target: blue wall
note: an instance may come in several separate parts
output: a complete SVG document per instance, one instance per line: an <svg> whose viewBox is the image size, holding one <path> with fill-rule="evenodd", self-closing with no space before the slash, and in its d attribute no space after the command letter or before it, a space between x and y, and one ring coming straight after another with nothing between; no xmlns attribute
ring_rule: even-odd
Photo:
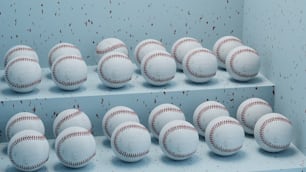
<svg viewBox="0 0 306 172"><path fill-rule="evenodd" d="M283 0L258 0L260 1L245 0L244 17L243 40L248 44L256 48L262 58L262 71L275 85L275 97L274 108L276 112L279 112L284 114L292 120L295 128L295 140L294 142L303 153L306 154L306 70L306 0L295 0L291 1Z"/></svg>

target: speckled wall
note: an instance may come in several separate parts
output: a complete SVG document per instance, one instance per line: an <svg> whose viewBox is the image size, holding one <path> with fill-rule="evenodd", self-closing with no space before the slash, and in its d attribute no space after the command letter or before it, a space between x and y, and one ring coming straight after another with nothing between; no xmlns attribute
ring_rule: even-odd
<svg viewBox="0 0 306 172"><path fill-rule="evenodd" d="M95 63L95 47L103 38L110 37L117 37L125 42L129 47L130 55L133 55L134 48L138 42L146 38L152 38L160 40L170 49L174 41L183 36L191 36L201 40L205 47L212 48L213 43L221 36L231 34L241 37L242 33L242 22L243 0L222 0L218 1L210 0L169 0L165 1L161 0L157 1L147 0L100 0L82 1L76 0L54 1L36 1L32 0L24 1L13 1L0 1L0 56L4 56L5 52L11 47L17 44L26 44L33 47L37 51L40 58L40 62L43 67L47 67L47 55L50 48L60 41L73 43L79 47L88 64L91 65ZM3 60L1 60L0 65L2 69Z"/></svg>
<svg viewBox="0 0 306 172"><path fill-rule="evenodd" d="M306 153L306 68L306 0L300 0L289 1L285 0L272 0L268 1L262 0L259 1L245 0L243 37L245 42L258 50L262 58L262 71L275 85L275 111L283 113L293 121L295 129L296 138L294 142L305 155Z"/></svg>

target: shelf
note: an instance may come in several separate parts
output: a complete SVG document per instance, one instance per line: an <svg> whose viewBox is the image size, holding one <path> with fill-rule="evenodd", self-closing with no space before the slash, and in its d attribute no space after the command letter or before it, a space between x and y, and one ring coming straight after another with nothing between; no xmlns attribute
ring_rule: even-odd
<svg viewBox="0 0 306 172"><path fill-rule="evenodd" d="M259 149L259 147L253 138L249 137L246 137L243 148L235 155L227 157L221 157L214 154L209 150L203 138L200 139L197 151L195 155L189 159L182 161L174 161L167 158L161 150L156 140L153 140L151 145L150 152L147 157L140 161L135 163L126 163L116 158L110 146L110 142L103 136L101 136L96 138L97 148L97 152L96 156L88 165L83 168L77 169L70 169L63 166L58 159L53 148L54 140L49 141L51 149L50 153L50 157L48 161L41 171L59 171L63 172L74 171L101 171L103 168L103 171L132 171L136 172L145 171L174 171L178 172L191 171L199 171L203 172L208 171L239 171L243 172L252 171L279 171L283 170L290 171L300 171L305 170L304 165L305 157L293 144L288 149L279 153L267 153ZM14 172L15 170L8 158L6 154L6 143L1 143L0 146L0 171L7 172Z"/></svg>

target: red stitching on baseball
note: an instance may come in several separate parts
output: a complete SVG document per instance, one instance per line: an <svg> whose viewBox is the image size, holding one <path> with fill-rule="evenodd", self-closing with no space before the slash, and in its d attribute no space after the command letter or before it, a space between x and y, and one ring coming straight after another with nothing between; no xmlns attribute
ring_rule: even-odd
<svg viewBox="0 0 306 172"><path fill-rule="evenodd" d="M185 38L187 39L183 39L175 44L173 51L173 55L176 62L180 64L182 64L182 60L178 59L177 56L177 50L180 45L186 42L195 42L199 43L196 39L190 38Z"/></svg>
<svg viewBox="0 0 306 172"><path fill-rule="evenodd" d="M41 80L41 76L39 79L27 84L22 84L14 83L9 79L8 72L11 67L16 63L20 61L30 62L37 63L38 65L38 61L36 59L32 59L25 57L21 57L23 58L19 58L15 59L8 64L5 71L5 76L7 83L13 87L18 88L27 88L35 85L40 83L42 79Z"/></svg>
<svg viewBox="0 0 306 172"><path fill-rule="evenodd" d="M201 123L201 118L203 115L203 113L209 110L214 109L218 109L222 110L227 111L226 107L222 105L209 105L204 107L200 110L200 111L197 116L196 123L200 130L204 132L205 130L205 128L202 128Z"/></svg>
<svg viewBox="0 0 306 172"><path fill-rule="evenodd" d="M51 67L52 63L51 61L52 61L51 57L53 56L53 53L59 49L64 48L74 48L78 50L79 52L79 49L74 45L66 44L63 44L59 45L57 47L53 48L49 55L48 60L49 60L49 64Z"/></svg>
<svg viewBox="0 0 306 172"><path fill-rule="evenodd" d="M110 119L117 115L124 113L125 114L135 115L137 116L136 112L128 110L118 110L114 112L113 112L107 117L105 121L104 130L108 136L111 136L111 134L109 130L108 131L108 127Z"/></svg>
<svg viewBox="0 0 306 172"><path fill-rule="evenodd" d="M212 77L216 75L216 72L209 74L203 74L197 73L191 70L190 65L190 63L191 57L198 53L207 53L211 54L215 56L211 51L203 49L199 49L195 51L194 51L186 57L187 59L186 63L186 67L189 73L194 76L200 78L208 78Z"/></svg>
<svg viewBox="0 0 306 172"><path fill-rule="evenodd" d="M114 139L114 148L116 151L117 152L121 155L125 157L132 158L142 157L149 153L149 150L143 152L133 153L125 152L124 150L120 150L120 149L117 142L119 135L124 131L128 129L134 128L139 129L146 131L148 130L144 127L136 124L132 124L124 126L118 130L115 134Z"/></svg>
<svg viewBox="0 0 306 172"><path fill-rule="evenodd" d="M17 47L13 49L9 52L8 53L5 57L4 60L4 66L6 66L7 65L9 56L16 52L17 51L31 51L35 52L34 49L33 49L29 47Z"/></svg>
<svg viewBox="0 0 306 172"><path fill-rule="evenodd" d="M166 78L162 79L153 77L154 76L150 76L148 71L147 70L147 66L150 60L151 60L156 57L161 56L162 56L173 59L173 57L167 53L159 52L157 53L155 53L149 56L144 63L144 74L151 80L157 82L165 82L173 79L175 77L173 76Z"/></svg>
<svg viewBox="0 0 306 172"><path fill-rule="evenodd" d="M222 120L224 121L220 121L213 125L212 129L211 127L211 132L209 134L209 140L213 147L218 150L222 152L227 152L227 153L239 151L237 150L241 149L242 145L235 148L228 149L223 147L221 146L223 145L219 145L214 142L214 134L215 130L223 125L228 125L226 124L241 126L241 124L239 122L231 120Z"/></svg>
<svg viewBox="0 0 306 172"><path fill-rule="evenodd" d="M86 81L87 80L87 76L84 78L83 79L72 82L70 81L60 81L57 77L55 73L55 70L58 64L63 61L69 59L71 59L83 61L84 60L80 57L76 56L66 56L64 57L63 57L58 60L57 60L55 64L53 64L54 66L52 72L53 76L55 81L62 85L67 86L71 86L80 84Z"/></svg>
<svg viewBox="0 0 306 172"><path fill-rule="evenodd" d="M251 49L243 49L239 50L233 54L230 58L230 67L234 73L238 75L238 76L245 77L254 77L258 74L257 73L251 74L245 74L241 73L234 68L233 60L234 62L234 60L237 56L238 55L241 53L247 52L256 54L257 55L258 55L257 52Z"/></svg>
<svg viewBox="0 0 306 172"><path fill-rule="evenodd" d="M141 49L149 44L153 44L162 46L163 47L162 43L158 41L154 40L151 40L147 41L141 44L138 48L136 52L136 59L139 64L141 64L141 61L139 55Z"/></svg>
<svg viewBox="0 0 306 172"><path fill-rule="evenodd" d="M268 103L261 101L253 101L255 102L251 102L244 106L244 107L241 113L241 121L245 126L246 127L250 129L251 130L253 130L252 126L249 125L246 120L246 112L251 106L258 105L263 105L267 106L271 108L271 107Z"/></svg>
<svg viewBox="0 0 306 172"><path fill-rule="evenodd" d="M12 151L15 146L20 143L24 141L32 141L36 140L41 141L45 141L46 139L46 137L42 135L43 136L39 136L33 135L35 136L27 136L21 137L15 140L11 145L10 149L8 151L9 158L12 163L17 167L20 169L27 171L33 170L39 167L44 164L44 163L48 161L49 157L48 157L44 160L38 163L31 166L22 165L18 164L17 163L13 158Z"/></svg>
<svg viewBox="0 0 306 172"><path fill-rule="evenodd" d="M8 126L6 131L6 135L8 140L10 139L10 135L9 137L10 133L11 127L17 123L23 121L39 120L42 120L37 116L21 116L17 118L12 121Z"/></svg>
<svg viewBox="0 0 306 172"><path fill-rule="evenodd" d="M79 110L78 110L74 112L70 114L69 114L60 120L57 124L55 128L55 135L57 136L59 133L59 129L63 123L70 119L71 119L83 113Z"/></svg>
<svg viewBox="0 0 306 172"><path fill-rule="evenodd" d="M152 126L153 132L157 135L161 134L157 131L156 124L156 118L161 114L167 112L172 112L183 113L180 109L173 107L167 107L162 109L161 109L155 113L153 115L152 122Z"/></svg>
<svg viewBox="0 0 306 172"><path fill-rule="evenodd" d="M188 157L195 153L196 151L196 150L190 153L186 154L180 154L173 152L169 149L167 144L166 143L167 137L173 132L177 130L183 130L181 129L188 130L189 130L197 132L197 131L194 127L186 125L178 125L173 127L172 127L167 130L164 135L162 139L162 142L163 146L168 153L170 155L174 157L181 158Z"/></svg>
<svg viewBox="0 0 306 172"><path fill-rule="evenodd" d="M216 55L220 62L221 61L224 65L225 63L225 59L222 59L220 56L220 49L223 45L224 44L231 41L236 41L241 43L241 40L237 39L238 38L234 38L230 37L232 38L228 38L221 41L218 45L216 51Z"/></svg>
<svg viewBox="0 0 306 172"><path fill-rule="evenodd" d="M292 124L288 119L281 117L274 117L270 118L265 121L264 122L261 126L259 131L259 135L262 142L266 145L272 148L277 149L285 149L289 147L290 145L290 143L283 145L279 145L269 142L271 141L266 140L264 134L265 134L264 130L266 126L270 123L275 122L284 122L290 125L292 125Z"/></svg>
<svg viewBox="0 0 306 172"><path fill-rule="evenodd" d="M105 48L107 49L102 50L98 50L98 48L96 48L96 53L99 54L104 54L110 51L112 51L119 48L123 48L123 47L127 48L125 44L121 43L117 43L119 44L116 44L110 47Z"/></svg>
<svg viewBox="0 0 306 172"><path fill-rule="evenodd" d="M61 154L61 145L68 139L75 137L87 136L91 135L91 132L89 131L81 131L77 132L71 133L67 135L66 135L59 141L57 145L57 149L56 153L58 157L61 161L62 162L67 165L72 166L77 166L75 167L82 166L84 164L85 164L91 160L96 154L96 152L95 152L88 157L80 161L76 162L72 162L64 159L64 158Z"/></svg>
<svg viewBox="0 0 306 172"><path fill-rule="evenodd" d="M104 63L110 59L115 58L120 59L124 59L129 61L130 59L126 56L118 54L114 54L110 55L106 57L103 58L102 60L103 60L100 65L99 68L99 72L101 77L105 80L109 82L114 84L118 84L127 82L131 80L131 77L130 77L126 79L120 80L116 80L109 78L106 76L104 74L102 70Z"/></svg>

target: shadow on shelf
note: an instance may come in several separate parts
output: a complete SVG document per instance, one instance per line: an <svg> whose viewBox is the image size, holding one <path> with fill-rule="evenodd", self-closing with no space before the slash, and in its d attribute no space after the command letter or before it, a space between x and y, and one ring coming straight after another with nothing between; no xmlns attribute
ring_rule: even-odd
<svg viewBox="0 0 306 172"><path fill-rule="evenodd" d="M131 85L133 84L127 83L128 84L124 86L119 88L111 88L106 86L102 83L98 85L97 88L98 89L104 91L110 91L108 92L117 91L125 91L132 88L133 87L135 86Z"/></svg>
<svg viewBox="0 0 306 172"><path fill-rule="evenodd" d="M186 78L184 81L186 82L184 83L194 86L199 86L200 87L201 86L202 87L216 85L219 83L218 79L214 78L213 78L210 80L206 82L202 83L196 83L191 81Z"/></svg>
<svg viewBox="0 0 306 172"><path fill-rule="evenodd" d="M297 152L296 150L291 147L289 147L289 148L283 151L274 153L273 152L269 152L262 150L264 149L258 148L257 152L258 151L261 155L273 158L287 158L291 156L294 156Z"/></svg>
<svg viewBox="0 0 306 172"><path fill-rule="evenodd" d="M131 162L125 162L114 156L111 161L114 166L125 169L140 168L146 166L148 166L151 162L150 156L147 156L143 159L139 161L130 163Z"/></svg>
<svg viewBox="0 0 306 172"><path fill-rule="evenodd" d="M263 79L259 77L255 77L257 78L254 78L248 81L238 81L232 78L229 78L229 81L235 83L245 85L251 84L255 84L263 82Z"/></svg>
<svg viewBox="0 0 306 172"><path fill-rule="evenodd" d="M21 171L17 170L13 165L8 167L5 169L5 172L19 172ZM43 167L36 171L37 172L45 172L49 170L44 166L45 167Z"/></svg>
<svg viewBox="0 0 306 172"><path fill-rule="evenodd" d="M82 86L79 88L75 90L63 90L58 87L59 86L53 85L55 86L50 87L49 91L53 93L68 94L77 94L81 92L85 92L87 89L83 86Z"/></svg>
<svg viewBox="0 0 306 172"><path fill-rule="evenodd" d="M102 145L107 148L111 149L111 144L110 140L106 139L103 139L102 141Z"/></svg>
<svg viewBox="0 0 306 172"><path fill-rule="evenodd" d="M211 151L208 152L208 154L209 158L220 161L224 162L228 162L232 163L230 162L240 161L246 158L247 155L246 154L243 150L241 150L235 154L228 156L221 156L216 154Z"/></svg>
<svg viewBox="0 0 306 172"><path fill-rule="evenodd" d="M193 156L187 159L183 160L173 160L169 158L165 155L162 154L161 157L161 161L166 165L174 166L178 167L182 167L191 166L199 162L200 160L200 159L197 155L193 155Z"/></svg>
<svg viewBox="0 0 306 172"><path fill-rule="evenodd" d="M36 87L33 91L29 92L23 93L16 92L9 88L6 88L2 90L2 94L6 96L17 97L24 96L33 95L37 95L39 93L39 89L37 88Z"/></svg>
<svg viewBox="0 0 306 172"><path fill-rule="evenodd" d="M154 90L157 90L168 89L176 87L178 85L173 81L171 81L165 85L161 86L156 86L152 85L145 81L142 83L143 87Z"/></svg>
<svg viewBox="0 0 306 172"><path fill-rule="evenodd" d="M70 171L77 172L92 171L95 169L95 166L93 162L91 162L85 166L80 168L70 168L65 166L59 162L54 166L53 171L51 168L51 171L69 172ZM46 171L48 171L47 169Z"/></svg>

